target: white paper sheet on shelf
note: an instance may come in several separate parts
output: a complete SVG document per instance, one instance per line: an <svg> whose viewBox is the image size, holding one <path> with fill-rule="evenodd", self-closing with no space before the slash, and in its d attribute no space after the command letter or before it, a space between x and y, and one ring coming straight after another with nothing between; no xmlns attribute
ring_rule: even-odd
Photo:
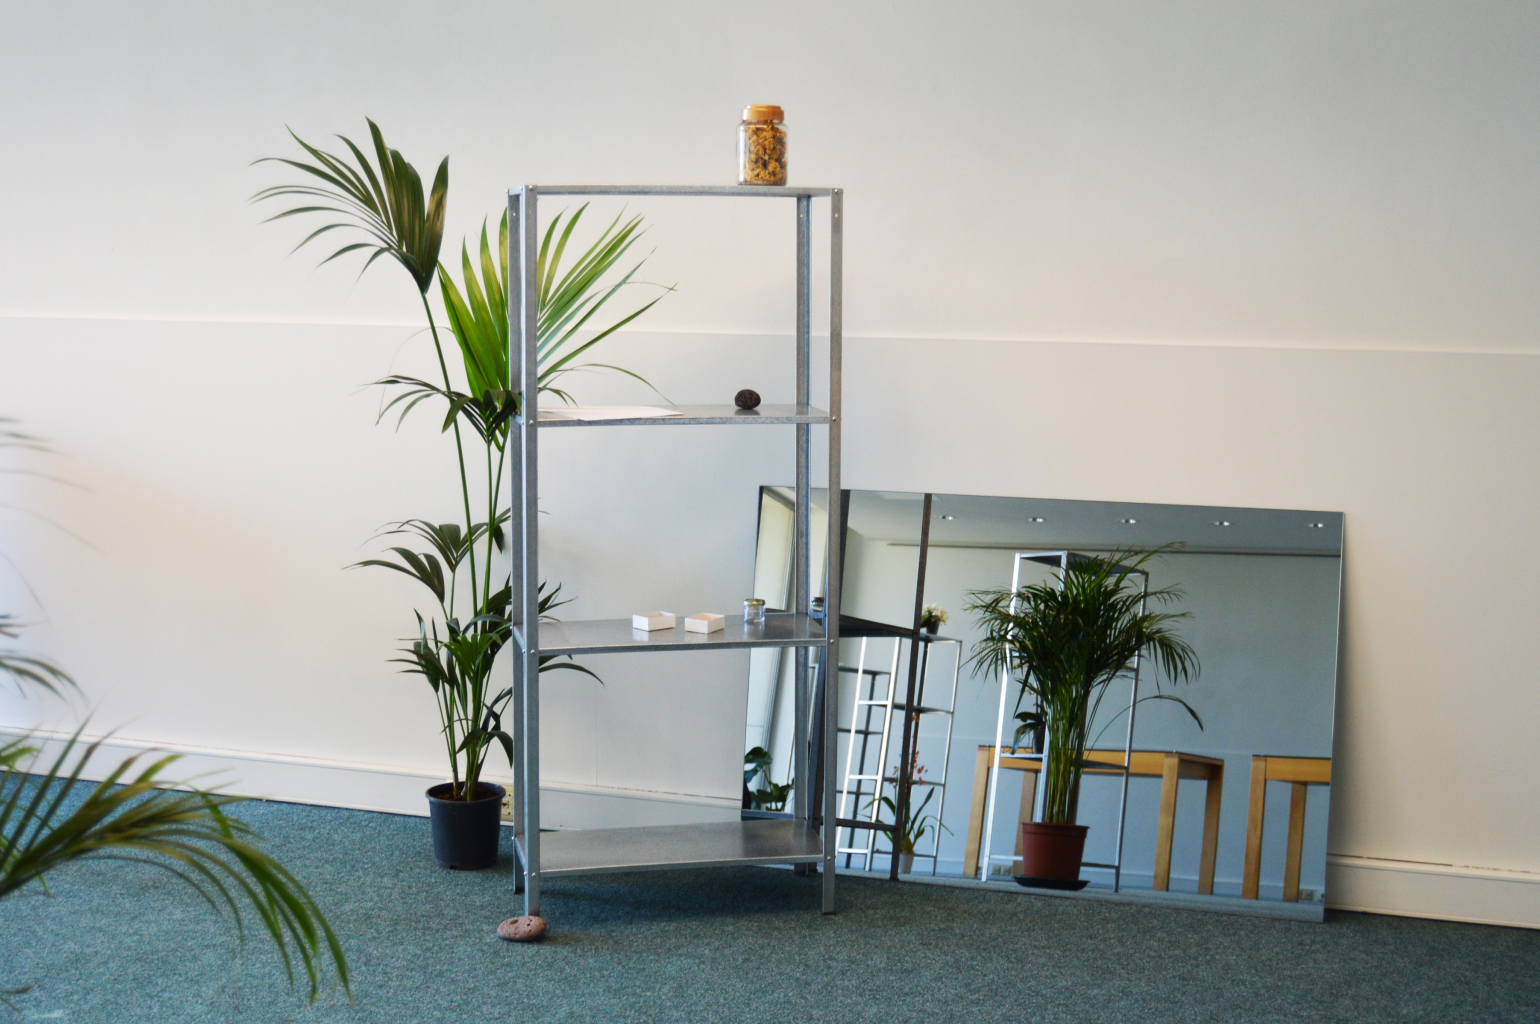
<svg viewBox="0 0 1540 1024"><path fill-rule="evenodd" d="M642 406L560 406L540 409L541 414L573 419L595 421L617 419L660 418L679 416L683 413L664 407Z"/></svg>

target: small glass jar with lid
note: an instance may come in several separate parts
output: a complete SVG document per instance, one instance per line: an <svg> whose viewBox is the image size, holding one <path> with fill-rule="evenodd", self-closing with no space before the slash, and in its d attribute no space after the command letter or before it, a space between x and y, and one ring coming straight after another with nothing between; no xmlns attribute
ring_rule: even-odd
<svg viewBox="0 0 1540 1024"><path fill-rule="evenodd" d="M785 185L787 181L787 138L782 107L773 105L751 105L745 106L738 132L739 185Z"/></svg>
<svg viewBox="0 0 1540 1024"><path fill-rule="evenodd" d="M763 626L765 622L765 614L766 603L764 599L756 598L750 598L744 600L744 621L746 625L755 626Z"/></svg>

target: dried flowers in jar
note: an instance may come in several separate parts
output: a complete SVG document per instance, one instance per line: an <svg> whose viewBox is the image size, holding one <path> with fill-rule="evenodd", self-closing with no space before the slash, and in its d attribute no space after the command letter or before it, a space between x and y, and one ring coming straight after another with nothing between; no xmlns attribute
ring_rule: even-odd
<svg viewBox="0 0 1540 1024"><path fill-rule="evenodd" d="M738 131L739 184L754 185L785 185L787 180L786 146L787 140L782 107L770 105L749 105L744 108L742 121Z"/></svg>

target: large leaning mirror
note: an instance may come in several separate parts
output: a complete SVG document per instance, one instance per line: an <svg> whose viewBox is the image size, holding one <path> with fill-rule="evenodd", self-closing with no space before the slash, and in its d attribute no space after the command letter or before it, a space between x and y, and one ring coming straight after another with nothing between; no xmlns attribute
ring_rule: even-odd
<svg viewBox="0 0 1540 1024"><path fill-rule="evenodd" d="M852 491L837 504L845 520L836 789L840 829L841 869L907 873L970 884L1150 900L1319 920L1324 904L1342 557L1342 517L1339 513ZM1003 609L1044 614L1064 606L1099 568L1127 612L1176 615L1155 622L1191 656L1163 667L1154 647L1123 663L1093 693L1079 759L1054 759L1054 729L1043 729L1042 686L1021 687L1030 673L1017 655L989 664L986 642ZM790 724L796 705L793 667L775 651L755 651L751 662L744 790L745 813L777 813L792 790ZM794 494L786 487L761 489L755 592L771 607L785 607ZM1072 760L1079 780L1068 813L1085 833L1072 880L1033 874L1040 842L1029 833L1024 854L1022 824L1064 818L1066 782L1053 775ZM827 493L813 493L813 537L819 537L830 508ZM899 806L906 808L904 828L892 826Z"/></svg>

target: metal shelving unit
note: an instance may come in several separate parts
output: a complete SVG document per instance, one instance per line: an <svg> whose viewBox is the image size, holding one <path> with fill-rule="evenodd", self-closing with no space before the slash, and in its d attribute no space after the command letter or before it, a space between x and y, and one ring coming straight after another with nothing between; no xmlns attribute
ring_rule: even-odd
<svg viewBox="0 0 1540 1024"><path fill-rule="evenodd" d="M839 495L840 445L843 191L835 188L740 186L523 186L509 191L510 340L518 349L510 354L523 414L516 425L517 455L510 468L512 497L514 661L513 733L515 740L514 831L518 863L515 874L528 916L540 914L541 878L612 871L757 864L822 865L822 912L835 912L835 816L810 817L811 742L821 738L820 764L834 763L836 731L816 728L815 719L833 723L837 716L837 687L823 687L823 714L809 713L810 655L820 649L838 654L839 573L830 574L825 597L826 617L811 618L810 578L811 438L813 426L828 427L828 490ZM728 405L677 406L678 416L592 421L551 416L540 411L538 389L537 263L539 198L552 195L735 197L793 200L796 218L796 403L744 412ZM794 426L797 458L793 611L769 617L759 629L729 617L726 630L708 634L685 633L682 623L672 631L636 632L628 620L538 621L538 436L543 429L670 426ZM541 656L789 646L796 654L795 805L791 819L541 833L539 790L539 663ZM814 198L829 200L830 217L828 410L811 405L812 205ZM840 565L840 516L829 516L828 564ZM833 771L822 771L822 808L835 806Z"/></svg>

